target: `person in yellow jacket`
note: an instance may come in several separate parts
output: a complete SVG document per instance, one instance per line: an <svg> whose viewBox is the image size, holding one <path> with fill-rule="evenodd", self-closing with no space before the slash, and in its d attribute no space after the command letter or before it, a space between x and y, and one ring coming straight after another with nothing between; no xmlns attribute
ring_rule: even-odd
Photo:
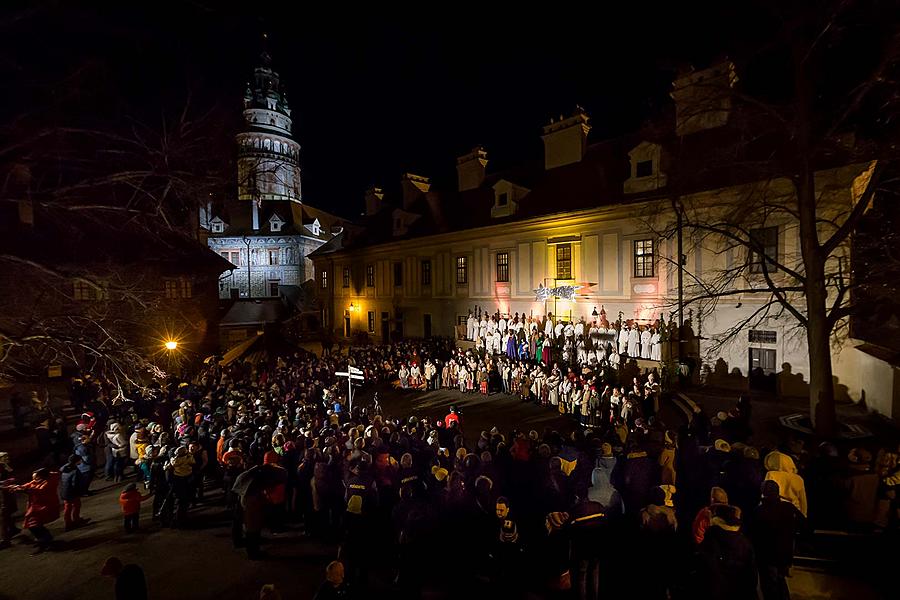
<svg viewBox="0 0 900 600"><path fill-rule="evenodd" d="M807 514L807 499L804 481L797 473L796 467L791 457L778 451L772 451L764 458L764 465L767 471L765 479L775 481L779 485L781 497L794 505L805 518Z"/></svg>

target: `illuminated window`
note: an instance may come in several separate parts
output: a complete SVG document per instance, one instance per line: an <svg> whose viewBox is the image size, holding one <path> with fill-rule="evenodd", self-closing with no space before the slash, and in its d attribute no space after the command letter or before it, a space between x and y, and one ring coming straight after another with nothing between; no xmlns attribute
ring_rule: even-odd
<svg viewBox="0 0 900 600"><path fill-rule="evenodd" d="M351 272L350 267L344 267L342 273L342 287L346 288L350 288Z"/></svg>
<svg viewBox="0 0 900 600"><path fill-rule="evenodd" d="M652 238L645 240L634 240L634 277L654 277L654 248Z"/></svg>
<svg viewBox="0 0 900 600"><path fill-rule="evenodd" d="M647 177L652 175L653 171L653 160L644 160L636 163L635 168L635 177Z"/></svg>
<svg viewBox="0 0 900 600"><path fill-rule="evenodd" d="M366 287L375 287L375 276L374 265L368 264L370 265L366 265Z"/></svg>
<svg viewBox="0 0 900 600"><path fill-rule="evenodd" d="M178 297L178 282L173 279L168 279L164 281L165 291L165 297L168 299L174 299Z"/></svg>
<svg viewBox="0 0 900 600"><path fill-rule="evenodd" d="M496 282L509 282L509 254L505 252L497 253L496 258Z"/></svg>
<svg viewBox="0 0 900 600"><path fill-rule="evenodd" d="M165 296L167 299L190 298L192 297L192 283L190 279L186 278L173 278L164 280L164 286Z"/></svg>
<svg viewBox="0 0 900 600"><path fill-rule="evenodd" d="M74 282L74 299L82 301L94 299L93 289L94 288L84 281L78 280Z"/></svg>
<svg viewBox="0 0 900 600"><path fill-rule="evenodd" d="M221 256L236 266L240 266L242 264L241 255L240 251L236 250L230 251L231 250L227 250L220 252Z"/></svg>
<svg viewBox="0 0 900 600"><path fill-rule="evenodd" d="M394 286L403 286L403 272L402 263L398 262L393 263Z"/></svg>
<svg viewBox="0 0 900 600"><path fill-rule="evenodd" d="M557 279L572 279L572 269L571 244L558 244L556 247L556 263Z"/></svg>
<svg viewBox="0 0 900 600"><path fill-rule="evenodd" d="M370 334L375 332L375 311L368 311L367 316L367 325L368 329L367 329Z"/></svg>
<svg viewBox="0 0 900 600"><path fill-rule="evenodd" d="M467 257L463 256L459 256L456 260L456 284L467 284Z"/></svg>
<svg viewBox="0 0 900 600"><path fill-rule="evenodd" d="M322 270L320 276L320 285L321 289L327 289L328 285L328 281L327 270Z"/></svg>
<svg viewBox="0 0 900 600"><path fill-rule="evenodd" d="M431 260L422 260L421 265L421 281L422 285L431 285Z"/></svg>
<svg viewBox="0 0 900 600"><path fill-rule="evenodd" d="M764 252L764 256L777 261L778 259L778 227L765 227L767 228L753 229L750 230L750 240L755 247L761 247ZM749 264L751 274L752 273L774 272L778 269L770 262L763 259L763 255L751 249Z"/></svg>

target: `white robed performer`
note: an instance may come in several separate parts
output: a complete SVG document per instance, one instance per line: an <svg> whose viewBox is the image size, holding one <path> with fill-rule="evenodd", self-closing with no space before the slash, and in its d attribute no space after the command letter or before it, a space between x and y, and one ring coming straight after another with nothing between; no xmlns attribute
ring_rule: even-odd
<svg viewBox="0 0 900 600"><path fill-rule="evenodd" d="M625 354L627 353L629 333L629 328L623 325L619 332L618 341L618 354Z"/></svg>
<svg viewBox="0 0 900 600"><path fill-rule="evenodd" d="M641 359L651 359L651 348L650 344L652 335L648 327L641 334Z"/></svg>
<svg viewBox="0 0 900 600"><path fill-rule="evenodd" d="M629 357L634 358L640 357L640 333L636 325L629 330L628 337L627 353Z"/></svg>
<svg viewBox="0 0 900 600"><path fill-rule="evenodd" d="M650 342L651 346L651 360L661 361L661 337L660 332L654 329L653 333L652 333Z"/></svg>

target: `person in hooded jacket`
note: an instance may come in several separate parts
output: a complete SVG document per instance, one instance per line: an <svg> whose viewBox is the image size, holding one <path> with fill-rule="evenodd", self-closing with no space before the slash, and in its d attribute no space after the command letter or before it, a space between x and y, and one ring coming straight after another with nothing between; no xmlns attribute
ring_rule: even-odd
<svg viewBox="0 0 900 600"><path fill-rule="evenodd" d="M765 479L775 481L779 486L781 496L792 503L806 519L807 513L807 497L803 478L799 476L793 459L788 455L778 451L774 451L765 456L764 465L767 471Z"/></svg>
<svg viewBox="0 0 900 600"><path fill-rule="evenodd" d="M762 483L761 488L762 500L755 512L753 522L752 539L757 558L761 590L764 600L789 600L790 594L785 580L792 564L794 549L794 537L799 520L797 509L789 502L780 498L780 490L776 481L768 480Z"/></svg>
<svg viewBox="0 0 900 600"><path fill-rule="evenodd" d="M613 454L612 446L608 443L601 443L599 455L595 460L595 466L591 474L591 486L586 494L589 500L598 504L609 520L621 515L623 511L623 504L619 492L612 484L611 477L617 463L617 459Z"/></svg>
<svg viewBox="0 0 900 600"><path fill-rule="evenodd" d="M741 525L740 510L736 507L730 506L722 508L712 520L698 551L698 573L692 579L697 588L693 596L699 600L756 600L758 584L757 567L753 546L748 538L740 531Z"/></svg>

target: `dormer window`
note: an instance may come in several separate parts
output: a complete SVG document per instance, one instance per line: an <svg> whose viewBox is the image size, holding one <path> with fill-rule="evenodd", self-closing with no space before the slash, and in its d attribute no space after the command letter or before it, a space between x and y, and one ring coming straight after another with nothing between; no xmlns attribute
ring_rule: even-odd
<svg viewBox="0 0 900 600"><path fill-rule="evenodd" d="M512 216L517 212L518 204L524 196L528 194L530 190L507 180L501 179L493 186L494 194L494 203L491 209L491 214L492 218L498 218Z"/></svg>
<svg viewBox="0 0 900 600"><path fill-rule="evenodd" d="M644 160L636 163L635 168L635 177L639 178L642 177L650 177L653 173L653 160Z"/></svg>
<svg viewBox="0 0 900 600"><path fill-rule="evenodd" d="M644 141L632 149L628 154L630 165L629 176L624 183L624 193L642 193L666 187L667 177L661 170L662 149L659 144Z"/></svg>
<svg viewBox="0 0 900 600"><path fill-rule="evenodd" d="M312 224L306 225L306 227L312 235L319 236L321 231L321 226L319 221L316 218Z"/></svg>
<svg viewBox="0 0 900 600"><path fill-rule="evenodd" d="M214 217L210 222L210 228L211 232L216 233L223 233L225 226L224 222L218 217Z"/></svg>
<svg viewBox="0 0 900 600"><path fill-rule="evenodd" d="M277 213L271 216L269 220L270 230L273 232L280 232L282 228L285 223Z"/></svg>

